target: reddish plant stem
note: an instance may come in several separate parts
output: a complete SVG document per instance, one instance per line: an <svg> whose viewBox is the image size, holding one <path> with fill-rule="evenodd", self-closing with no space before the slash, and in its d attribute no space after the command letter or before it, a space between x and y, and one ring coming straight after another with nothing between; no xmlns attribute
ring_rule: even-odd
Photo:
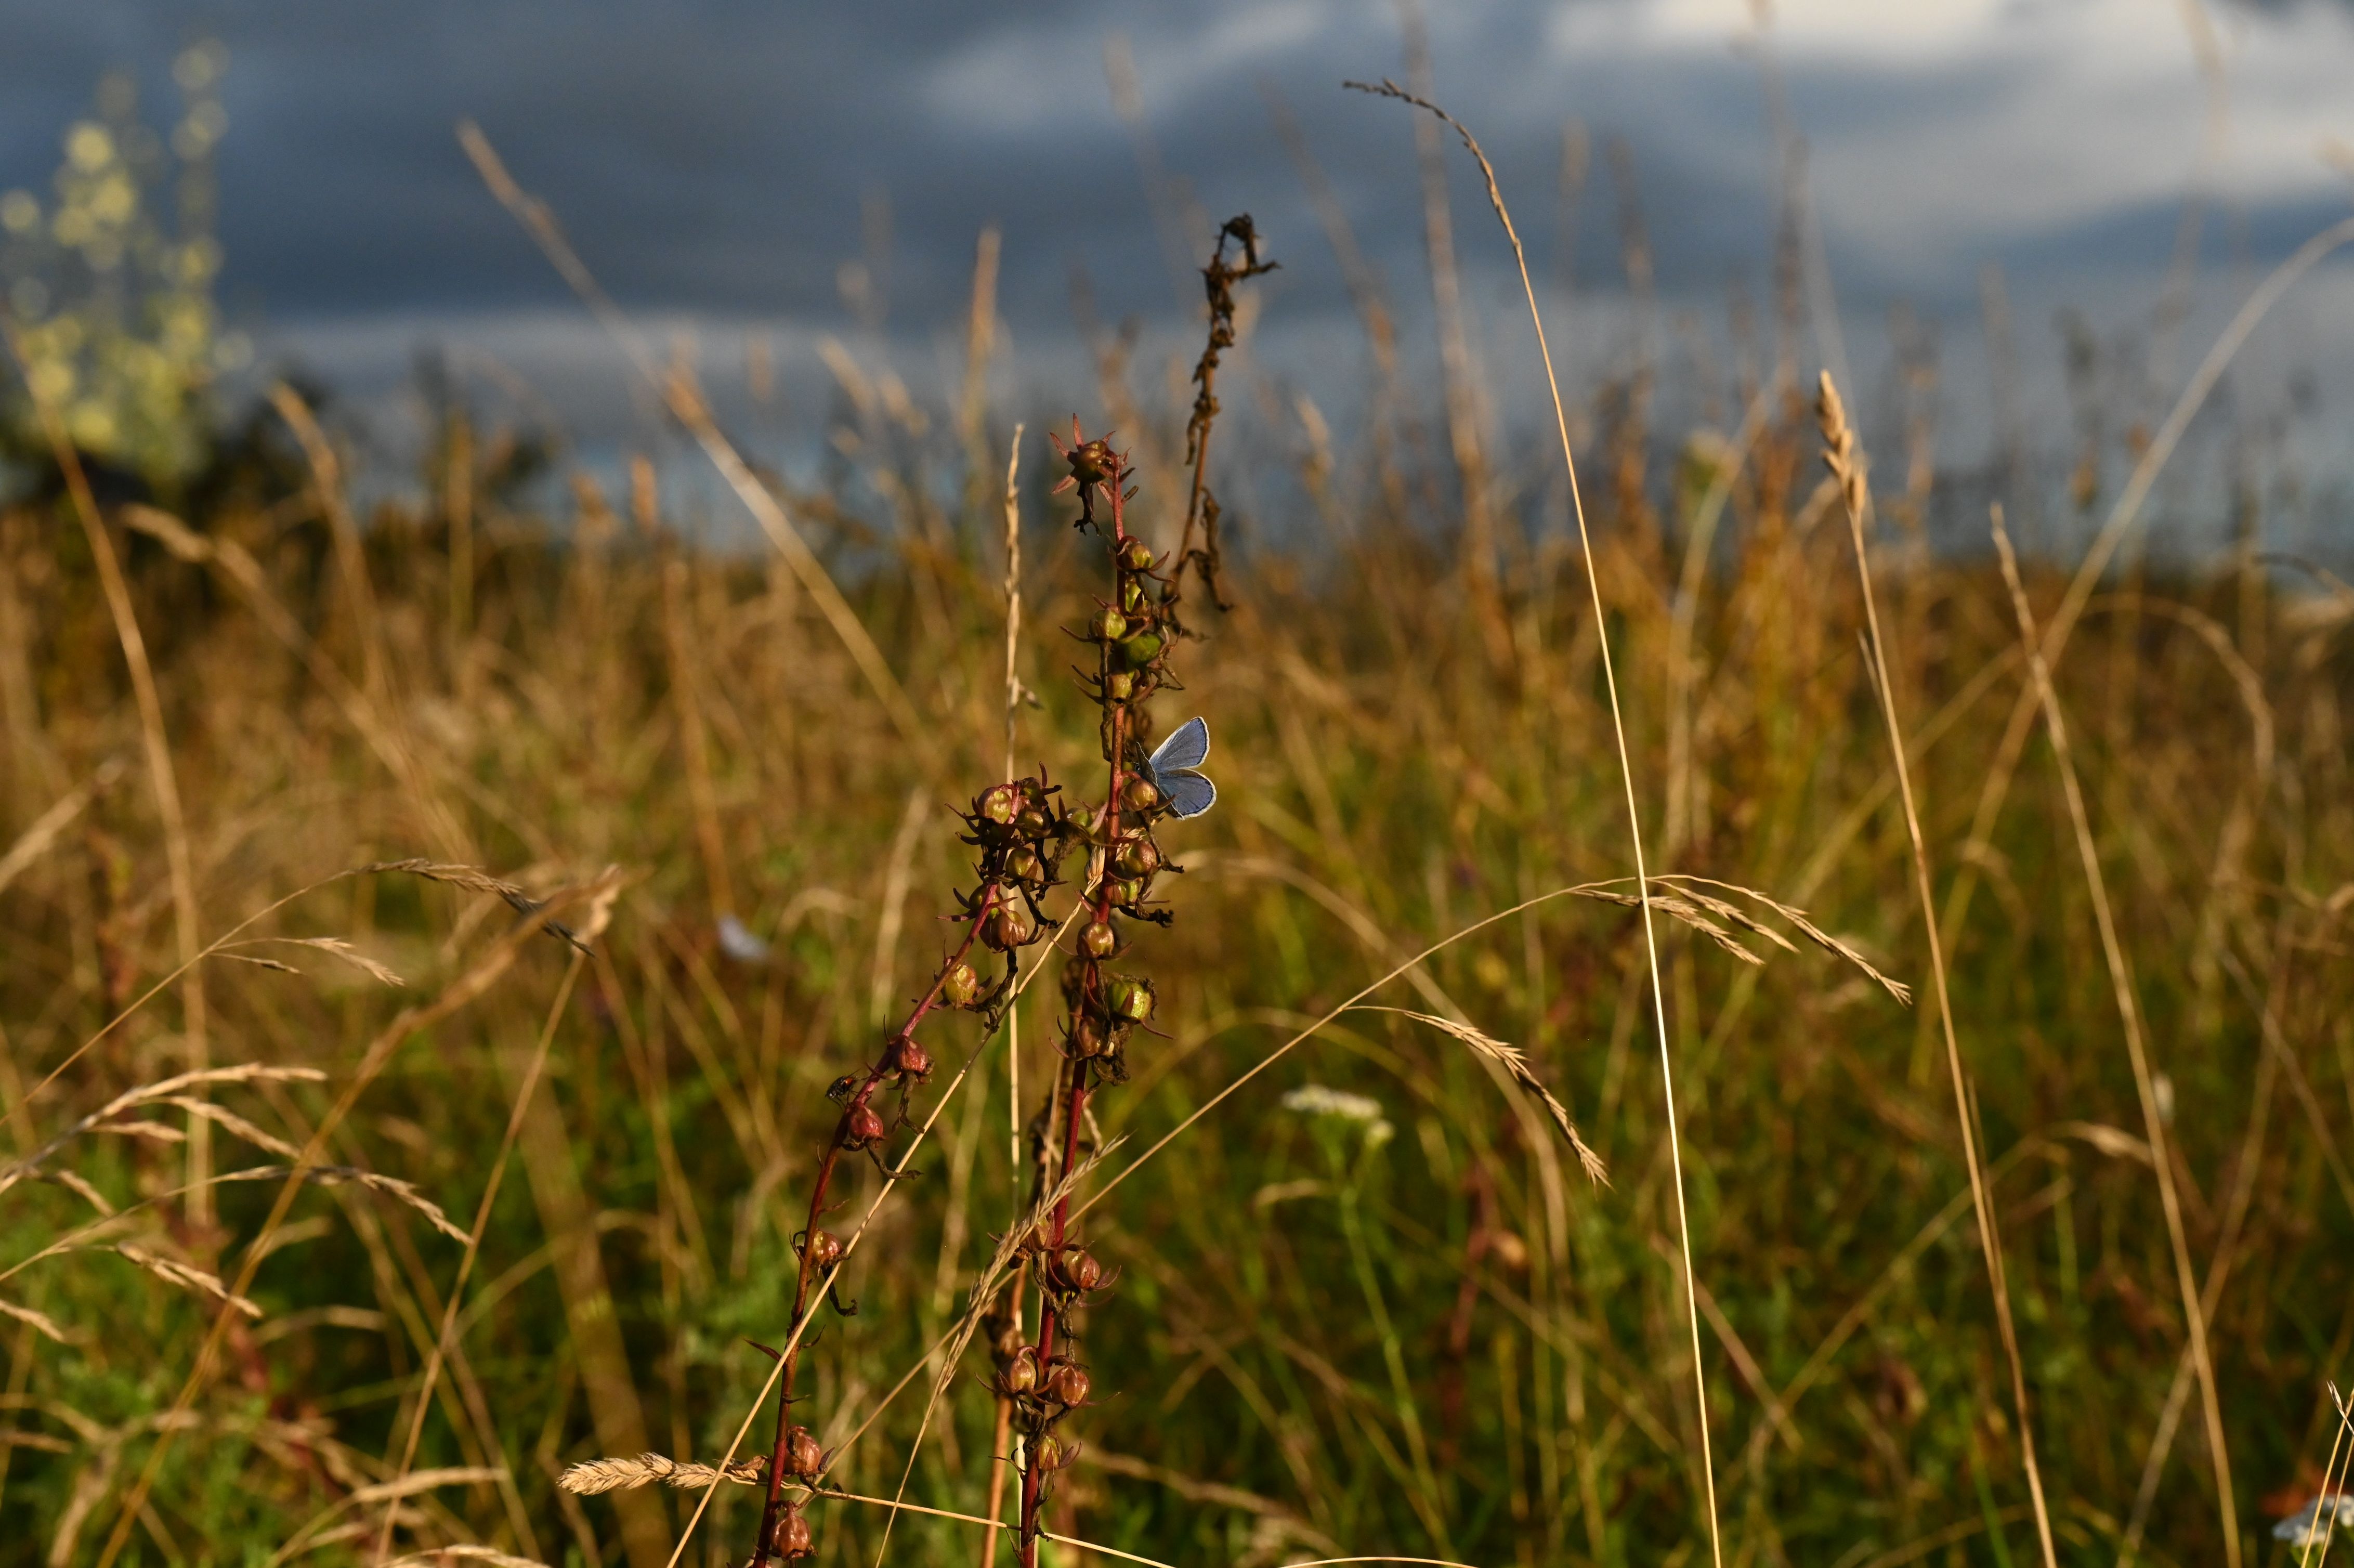
<svg viewBox="0 0 2354 1568"><path fill-rule="evenodd" d="M801 1342L801 1329L810 1309L812 1289L817 1282L813 1243L826 1210L831 1181L847 1141L851 1119L868 1101L893 1066L900 1042L907 1040L938 1002L946 977L969 956L982 927L1002 899L1000 889L991 884L981 898L954 952L939 966L928 989L899 1027L888 1037L882 1058L871 1065L837 1122L814 1179L799 1265L788 1349L784 1354L775 1432L768 1469L767 1491L752 1563L758 1565L772 1560L769 1545L781 1509L787 1452L791 1429L790 1406Z"/></svg>
<svg viewBox="0 0 2354 1568"><path fill-rule="evenodd" d="M1108 787L1104 815L1103 863L1097 883L1092 922L1108 925L1111 917L1114 861L1122 842L1122 794L1126 782L1125 758L1127 703L1119 702L1111 706L1108 728ZM1044 1476L1034 1446L1024 1454L1019 1539L1021 1568L1036 1568ZM1064 1144L1058 1182L1075 1168L1090 1068L1084 1060L1073 1064L1064 1118ZM1064 1314L1056 1302L1050 1268L1040 1268L1040 1323L1035 1356L1042 1370L1051 1365ZM1121 555L1129 538L1124 527L1125 465L1115 465L1108 487L1111 498L1110 543L1115 585L1122 579ZM1068 1240L1068 1192L1055 1205L1049 1234L1047 1258L1059 1258ZM1100 1008L1101 962L1087 959L1081 1009ZM1108 683L1116 655L1114 645L1107 641L1100 654L1099 675Z"/></svg>

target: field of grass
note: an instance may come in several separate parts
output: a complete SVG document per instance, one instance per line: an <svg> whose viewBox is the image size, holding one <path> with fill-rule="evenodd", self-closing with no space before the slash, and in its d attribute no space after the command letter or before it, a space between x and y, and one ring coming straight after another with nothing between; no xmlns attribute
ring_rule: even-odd
<svg viewBox="0 0 2354 1568"><path fill-rule="evenodd" d="M957 938L974 854L956 813L1006 772L1005 424L952 504L936 478L964 454L887 424L858 447L854 488L777 493L815 564L698 548L646 471L627 496L579 481L561 515L519 506L496 481L508 449L453 421L429 499L355 515L289 397L272 435L286 481L228 486L185 518L62 493L0 515L0 1564L370 1563L474 1542L542 1563L663 1567L703 1493L656 1486L579 1496L557 1478L604 1457L716 1464L789 1333L811 1181L842 1115L828 1086L875 1058ZM1322 513L1228 550L1226 611L1192 587L1158 726L1210 720L1219 804L1157 829L1172 923L1129 932L1159 1009L1077 1145L1105 1150L1086 1243L1111 1275L1076 1318L1090 1402L1044 1508L1047 1530L1154 1563L1270 1564L1384 1554L1502 1564L2030 1563L2042 1559L1848 522L1807 389L1735 388L1752 428L1699 434L1651 472L1653 441L1622 427L1588 459L1598 624L1575 534L1499 529L1485 561L1458 546L1456 475L1374 440L1363 472L1303 473ZM2354 1346L2354 798L2346 747L2354 590L2250 556L2198 573L2147 571L2135 550L2072 601L2073 562L2028 563L2025 600L2056 657L2066 765L2052 744L2020 620L1992 556L1939 556L1924 544L1926 472L1877 489L1871 569L2058 1559L2296 1561L2271 1524L2320 1490L2337 1423L2327 1388ZM925 1024L931 1078L885 1158L918 1171L877 1208L801 1352L795 1416L833 1457L825 1486L954 1514L991 1514L1002 1431L985 1337L925 1420L938 1345L1031 1195L1063 1008L1053 983L988 1033L970 1014ZM1101 800L1098 717L1071 675L1108 577L1035 432L1023 447L1017 758ZM1613 659L1654 881L1710 1441L1705 1475L1651 980L1602 656ZM1116 379L1073 398L1119 425L1141 486L1129 522L1160 552L1177 542L1188 480L1179 414L1139 412ZM1012 1562L969 1520L903 1512L888 1553L896 1562ZM817 1563L875 1558L883 1505L824 1497L808 1503ZM740 1563L761 1491L723 1483L680 1561ZM1522 1049L1608 1171L1590 1181L1541 1104L1475 1038ZM844 1155L832 1193L844 1234L876 1203L885 1160ZM1311 1027L1307 1037L1157 1152L1157 1139ZM1534 447L1517 487L1566 509ZM195 1067L260 1066L114 1102Z"/></svg>

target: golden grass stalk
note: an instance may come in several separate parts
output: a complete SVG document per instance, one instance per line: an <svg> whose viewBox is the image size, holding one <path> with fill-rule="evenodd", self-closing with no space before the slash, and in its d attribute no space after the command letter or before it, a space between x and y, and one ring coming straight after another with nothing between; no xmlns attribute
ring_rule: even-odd
<svg viewBox="0 0 2354 1568"><path fill-rule="evenodd" d="M2037 1458L2021 1358L2010 1306L1999 1233L1978 1142L1978 1130L1951 1006L1942 935L1938 928L1931 870L1887 662L1864 533L1864 518L1870 501L1864 466L1834 382L1825 370L1819 383L1818 416L1826 446L1825 460L1840 487L1866 612L1871 674L1887 729L1930 954L1933 982L1983 1254L2011 1383L2013 1403L2020 1435L2022 1459L2045 1568L2056 1568L2056 1553Z"/></svg>
<svg viewBox="0 0 2354 1568"><path fill-rule="evenodd" d="M722 1479L737 1484L755 1485L765 1477L766 1463L764 1456L719 1467L674 1460L648 1451L634 1457L597 1458L568 1466L558 1478L558 1484L565 1491L579 1495L597 1495L616 1490L632 1489L657 1483L682 1489L709 1489Z"/></svg>
<svg viewBox="0 0 2354 1568"><path fill-rule="evenodd" d="M1563 399L1522 246L1490 162L1471 132L1441 107L1385 79L1377 87L1351 81L1350 88L1395 99L1426 111L1455 130L1480 169L1490 202L1512 249L1551 394L1590 596L1629 825L1637 887L1648 891L1641 820L1604 603ZM1702 1452L1703 1489L1712 1563L1723 1568L1723 1548L1717 1505L1698 1304L1658 943L1649 898L1641 899L1647 960L1664 1095L1695 1389L1695 1411Z"/></svg>
<svg viewBox="0 0 2354 1568"><path fill-rule="evenodd" d="M2200 1394L2229 1568L2239 1568L2241 1546L2227 1445L2208 1340L2206 1318L2190 1250L2152 1068L2149 1064L2134 980L2117 930L2063 716L2051 679L2050 669L1999 505L1992 511L1992 535L2029 661L2034 691L2058 764L2075 847L2092 902L2099 938L2131 1064L2158 1184Z"/></svg>

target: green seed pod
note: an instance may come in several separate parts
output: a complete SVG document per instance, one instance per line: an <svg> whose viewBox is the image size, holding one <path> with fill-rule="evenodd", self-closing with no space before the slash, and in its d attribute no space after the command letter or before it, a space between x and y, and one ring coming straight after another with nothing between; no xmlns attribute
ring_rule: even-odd
<svg viewBox="0 0 2354 1568"><path fill-rule="evenodd" d="M1125 671L1113 673L1105 678L1105 694L1112 701L1124 702L1129 700L1135 694L1137 681L1134 674Z"/></svg>
<svg viewBox="0 0 2354 1568"><path fill-rule="evenodd" d="M1064 1457L1064 1445L1053 1436L1044 1436L1035 1439L1030 1446L1030 1467L1034 1471L1047 1472L1060 1469L1066 1462Z"/></svg>
<svg viewBox="0 0 2354 1568"><path fill-rule="evenodd" d="M1129 571L1140 572L1150 570L1154 564L1154 554L1140 538L1130 537L1126 543L1120 554L1120 564Z"/></svg>
<svg viewBox="0 0 2354 1568"><path fill-rule="evenodd" d="M1117 952L1119 944L1118 935L1108 922L1089 925L1084 932L1081 940L1087 953L1097 959L1109 959Z"/></svg>
<svg viewBox="0 0 2354 1568"><path fill-rule="evenodd" d="M1117 609L1106 607L1093 620L1090 629L1090 635L1097 641L1117 642L1126 636L1129 625L1128 619Z"/></svg>
<svg viewBox="0 0 2354 1568"><path fill-rule="evenodd" d="M1150 664L1161 652L1165 642L1158 632L1147 629L1119 642L1119 654L1123 662L1130 669L1141 669Z"/></svg>
<svg viewBox="0 0 2354 1568"><path fill-rule="evenodd" d="M1034 882L1043 874L1044 863L1034 850L1022 846L1008 855L1005 864L1006 873L1016 881Z"/></svg>
<svg viewBox="0 0 2354 1568"><path fill-rule="evenodd" d="M1140 903L1146 895L1149 884L1143 879L1120 879L1110 884L1110 895L1114 906L1121 907L1131 907Z"/></svg>
<svg viewBox="0 0 2354 1568"><path fill-rule="evenodd" d="M1145 606L1145 596L1142 582L1130 578L1123 582L1120 589L1121 608L1131 614L1143 609Z"/></svg>
<svg viewBox="0 0 2354 1568"><path fill-rule="evenodd" d="M992 823L1002 826L1013 824L1022 804L1022 793L1016 786L1010 784L998 784L984 791L978 800L975 814Z"/></svg>
<svg viewBox="0 0 2354 1568"><path fill-rule="evenodd" d="M1107 1001L1115 1019L1134 1023L1140 1023L1150 1019L1153 1012L1156 998L1151 981L1139 977L1119 976L1111 979L1107 989Z"/></svg>
<svg viewBox="0 0 2354 1568"><path fill-rule="evenodd" d="M1148 779L1140 776L1132 776L1126 783L1122 790L1121 802L1126 809L1132 811L1149 811L1160 804L1161 797L1159 789Z"/></svg>
<svg viewBox="0 0 2354 1568"><path fill-rule="evenodd" d="M1140 838L1124 841L1113 859L1114 869L1123 877L1135 878L1148 875L1159 867L1161 859L1157 847L1149 840Z"/></svg>
<svg viewBox="0 0 2354 1568"><path fill-rule="evenodd" d="M949 969L941 980L940 996L947 1004L960 1008L970 1006L979 996L981 990L980 977L969 963L959 961Z"/></svg>
<svg viewBox="0 0 2354 1568"><path fill-rule="evenodd" d="M804 1246L812 1268L821 1272L832 1269L841 1262L844 1254L843 1243L831 1232L819 1230L808 1238Z"/></svg>
<svg viewBox="0 0 2354 1568"><path fill-rule="evenodd" d="M1055 825L1053 816L1040 806L1034 804L1023 809L1016 818L1014 826L1023 836L1032 839L1043 839L1054 832Z"/></svg>

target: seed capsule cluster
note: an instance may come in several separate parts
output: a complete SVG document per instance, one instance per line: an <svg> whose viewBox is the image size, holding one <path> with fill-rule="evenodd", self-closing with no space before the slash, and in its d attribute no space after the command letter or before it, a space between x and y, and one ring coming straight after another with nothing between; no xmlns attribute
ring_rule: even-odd
<svg viewBox="0 0 2354 1568"><path fill-rule="evenodd" d="M1172 653L1183 636L1174 588L1150 547L1123 526L1129 469L1106 439L1084 440L1075 420L1070 443L1055 440L1070 471L1059 489L1077 489L1081 527L1104 539L1113 590L1076 633L1095 651L1095 669L1078 678L1097 707L1108 780L1103 807L1083 825L1089 869L1070 959L1062 975L1059 1044L1066 1063L1046 1125L1059 1130L1061 1169L1067 1171L1080 1155L1080 1134L1090 1091L1126 1080L1130 1045L1140 1032L1149 1033L1159 1002L1152 980L1125 966L1133 935L1145 923L1167 925L1172 915L1152 900L1156 878L1182 870L1167 860L1153 833L1169 810L1149 765L1151 696L1177 685L1169 670ZM1000 1393L1023 1439L1022 1560L1034 1568L1040 1510L1049 1478L1076 1460L1080 1446L1056 1431L1066 1416L1089 1402L1091 1374L1076 1356L1076 1314L1111 1281L1105 1266L1070 1234L1065 1202L1019 1245L1040 1296L1036 1342L1024 1342L1009 1319L992 1345Z"/></svg>
<svg viewBox="0 0 2354 1568"><path fill-rule="evenodd" d="M1054 929L1040 903L1059 882L1070 850L1087 842L1087 829L1056 800L1060 790L1041 774L993 785L981 791L960 815L966 830L961 841L979 851L973 885L956 895L964 928L961 939L936 973L931 985L866 1069L837 1078L828 1096L843 1108L812 1189L808 1228L797 1236L796 1328L848 1253L845 1242L820 1225L836 1162L843 1153L865 1151L883 1163L881 1147L906 1116L907 1095L928 1080L935 1061L917 1033L932 1010L943 1008L975 1012L989 1029L995 1029L1013 994L1021 952ZM826 1457L806 1429L789 1421L797 1345L789 1350L756 1565L810 1557L816 1550L801 1499L787 1496L788 1480L812 1490L825 1471ZM899 1090L899 1115L888 1122L874 1102L885 1085ZM838 1311L855 1310L835 1298Z"/></svg>

